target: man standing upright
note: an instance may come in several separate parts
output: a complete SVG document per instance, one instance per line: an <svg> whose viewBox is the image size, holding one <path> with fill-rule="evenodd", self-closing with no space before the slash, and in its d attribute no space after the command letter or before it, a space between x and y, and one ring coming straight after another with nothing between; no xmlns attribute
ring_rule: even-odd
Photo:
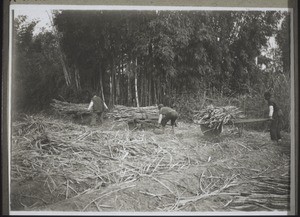
<svg viewBox="0 0 300 217"><path fill-rule="evenodd" d="M95 94L94 94L89 105L88 110L91 111L92 109L91 125L95 125L98 118L100 118L101 125L103 122L103 113L105 109L108 109L107 105L105 103L100 97Z"/></svg>
<svg viewBox="0 0 300 217"><path fill-rule="evenodd" d="M158 105L159 113L159 117L158 124L161 124L163 127L163 133L166 125L169 120L171 120L172 132L174 135L174 126L176 125L176 121L178 117L178 113L173 109L168 107L164 107L163 104L159 104L161 105Z"/></svg>
<svg viewBox="0 0 300 217"><path fill-rule="evenodd" d="M271 119L270 128L270 136L272 141L276 142L280 142L281 140L281 133L280 133L282 126L282 121L283 115L282 111L278 106L271 98L271 94L268 92L267 91L264 95L265 100L268 102L269 110L269 118Z"/></svg>

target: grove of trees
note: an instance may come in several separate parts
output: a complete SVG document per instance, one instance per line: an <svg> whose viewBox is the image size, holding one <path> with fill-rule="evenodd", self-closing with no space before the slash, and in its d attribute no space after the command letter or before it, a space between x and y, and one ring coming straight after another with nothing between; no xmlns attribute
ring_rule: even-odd
<svg viewBox="0 0 300 217"><path fill-rule="evenodd" d="M289 128L290 102L290 25L289 13L282 11L106 11L79 11L66 10L53 12L53 31L41 31L37 35L32 34L37 21L28 22L25 16L15 17L13 64L14 92L13 102L17 112L40 111L48 108L52 98L78 103L88 103L92 93L96 91L112 107L117 104L132 106L147 106L161 103L175 107L182 113L187 113L202 106L203 97L215 100L216 104L237 102L250 116L264 116L266 105L263 99L263 93L268 90L272 92L284 111L286 119L286 128ZM271 36L275 39L278 46L271 48L267 45Z"/></svg>

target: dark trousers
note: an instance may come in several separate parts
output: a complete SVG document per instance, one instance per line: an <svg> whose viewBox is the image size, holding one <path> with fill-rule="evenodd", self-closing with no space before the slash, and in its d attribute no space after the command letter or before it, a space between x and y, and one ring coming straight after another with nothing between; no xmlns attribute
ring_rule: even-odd
<svg viewBox="0 0 300 217"><path fill-rule="evenodd" d="M171 124L172 126L176 126L176 122L175 122L178 117L178 116L177 112L173 112L166 114L162 119L161 124L163 124L161 125L165 127L168 121L171 120Z"/></svg>
<svg viewBox="0 0 300 217"><path fill-rule="evenodd" d="M282 126L282 119L279 117L275 118L276 119L271 120L270 127L270 132L271 140L274 141L279 141L277 140L281 139L281 133L280 133Z"/></svg>
<svg viewBox="0 0 300 217"><path fill-rule="evenodd" d="M103 112L92 112L91 121L90 125L91 124L92 125L96 125L97 119L101 119L100 120L101 125L103 121Z"/></svg>

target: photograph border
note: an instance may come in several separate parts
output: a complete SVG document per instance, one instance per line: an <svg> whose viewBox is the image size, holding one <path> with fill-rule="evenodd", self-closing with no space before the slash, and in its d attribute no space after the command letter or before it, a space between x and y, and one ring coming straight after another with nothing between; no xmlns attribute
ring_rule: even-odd
<svg viewBox="0 0 300 217"><path fill-rule="evenodd" d="M291 148L291 164L290 168L291 172L291 188L290 195L291 199L290 204L290 210L289 215L294 215L298 214L299 207L298 206L299 201L298 197L299 187L299 181L298 177L299 173L298 163L299 151L299 137L298 133L299 127L299 87L298 44L298 0L253 0L249 1L241 0L186 0L182 1L178 0L173 1L167 0L146 0L142 1L136 0L113 0L109 1L105 0L88 0L86 1L80 0L12 0L3 0L3 19L2 64L2 130L1 135L2 141L1 149L2 197L2 214L6 215L10 215L9 192L9 185L10 181L9 164L10 163L9 152L10 129L9 129L11 118L10 119L11 111L10 101L11 95L9 88L9 69L10 71L9 60L10 49L9 45L10 37L9 21L11 18L10 9L10 5L78 5L82 6L87 5L105 5L109 6L114 5L131 6L135 5L144 6L165 6L212 7L228 7L263 8L291 8L293 11L293 15L291 21L293 24L293 31L291 35L291 38L294 43L291 47L291 65L293 68L291 71L293 86L291 95L292 101L291 107L293 112L294 117L291 117L291 128L295 135L291 135L291 143L294 143Z"/></svg>

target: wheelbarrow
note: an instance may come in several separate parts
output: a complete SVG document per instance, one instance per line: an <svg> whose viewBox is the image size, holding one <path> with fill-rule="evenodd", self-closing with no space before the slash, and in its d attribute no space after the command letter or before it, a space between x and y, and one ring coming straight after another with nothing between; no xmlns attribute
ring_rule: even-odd
<svg viewBox="0 0 300 217"><path fill-rule="evenodd" d="M223 128L223 124L221 123L219 123L217 127L213 126L209 126L209 124L207 123L200 123L200 127L202 132L205 136L209 136L211 137L213 136L217 136L221 133Z"/></svg>
<svg viewBox="0 0 300 217"><path fill-rule="evenodd" d="M237 127L239 136L241 136L242 135L245 124L250 123L263 122L271 120L268 118L262 118L260 119L234 119L229 121L224 125L232 125ZM217 136L221 134L223 127L224 124L222 123L218 124L218 126L216 127L210 127L208 123L200 123L200 127L202 132L205 136Z"/></svg>

